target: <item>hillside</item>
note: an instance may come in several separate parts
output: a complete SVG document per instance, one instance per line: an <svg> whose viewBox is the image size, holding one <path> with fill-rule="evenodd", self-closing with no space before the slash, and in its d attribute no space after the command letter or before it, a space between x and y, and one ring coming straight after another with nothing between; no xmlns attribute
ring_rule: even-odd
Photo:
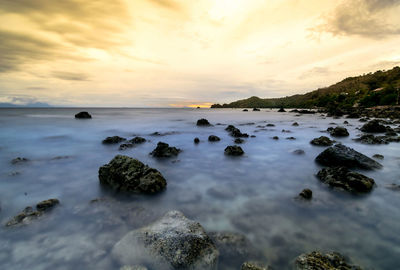
<svg viewBox="0 0 400 270"><path fill-rule="evenodd" d="M342 108L344 109L355 106L369 107L381 105L393 105L398 104L400 83L400 67L395 67L387 71L378 71L355 77L349 77L335 84L325 88L321 88L305 94L289 96L280 98L267 98L263 99L254 96L247 99L240 100L227 104L214 104L210 108L250 108L254 107L263 108L276 108L280 107L291 108L302 108L325 107L333 106L337 108Z"/></svg>

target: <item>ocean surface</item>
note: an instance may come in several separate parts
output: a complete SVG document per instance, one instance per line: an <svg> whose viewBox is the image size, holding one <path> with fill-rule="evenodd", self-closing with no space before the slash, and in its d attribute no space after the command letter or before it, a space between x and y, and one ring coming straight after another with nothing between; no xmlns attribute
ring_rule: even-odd
<svg viewBox="0 0 400 270"><path fill-rule="evenodd" d="M110 252L114 244L130 231L148 224L157 219L169 210L180 210L189 218L200 222L207 231L230 231L244 234L275 269L290 269L294 259L302 253L315 250L340 252L365 269L400 269L400 192L385 187L393 183L400 184L400 144L376 145L364 145L352 140L362 133L358 129L362 124L358 119L335 119L318 114L297 116L293 113L279 113L275 110L263 109L259 112L243 112L238 109L95 109L76 108L22 109L0 109L0 269L119 269L120 265L111 258ZM361 171L365 175L374 178L377 185L370 194L357 196L330 188L318 180L315 175L321 168L313 159L326 148L310 145L310 140L321 135L330 136L323 131L336 124L346 126L350 133L350 137L334 139L371 157L375 154L384 154L383 169L374 171ZM132 196L121 196L101 187L98 178L98 168L109 162L117 153L136 158L160 171L169 183L165 192L155 196L136 195ZM25 208L48 198L58 198L62 204L50 213L26 226L4 227L6 222ZM232 124L255 138L247 138L241 146L245 152L245 156L232 158L224 155L225 146L232 145L234 139L224 130L227 124ZM118 145L102 145L102 139L115 135L130 139L136 136L143 136L148 142L123 151L118 150ZM183 150L177 158L159 160L148 155L160 140ZM309 202L295 199L305 187L313 190L313 199ZM84 110L89 111L94 119L80 120L74 118L74 114ZM196 121L201 118L207 118L214 126L197 128ZM17 157L29 158L29 162L12 165L11 160ZM218 135L222 141L212 143L207 141L208 135ZM293 150L304 149L305 155L295 155ZM202 141L197 145L192 142L197 136ZM298 122L299 126L292 126L292 122ZM272 136L279 136L279 140L273 140ZM153 136L157 131L163 136ZM269 123L276 126L265 127Z"/></svg>

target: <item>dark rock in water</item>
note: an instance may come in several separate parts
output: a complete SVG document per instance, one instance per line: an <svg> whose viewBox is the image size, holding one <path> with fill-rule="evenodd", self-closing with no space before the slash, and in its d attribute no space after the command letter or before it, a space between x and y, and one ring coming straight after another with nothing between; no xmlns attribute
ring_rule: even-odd
<svg viewBox="0 0 400 270"><path fill-rule="evenodd" d="M386 186L386 188L394 191L400 191L400 185L393 183L391 184Z"/></svg>
<svg viewBox="0 0 400 270"><path fill-rule="evenodd" d="M374 158L382 160L384 159L384 156L379 154L374 154L373 157Z"/></svg>
<svg viewBox="0 0 400 270"><path fill-rule="evenodd" d="M225 154L228 155L235 156L239 156L244 154L244 152L240 146L233 145L235 146L227 146L224 151Z"/></svg>
<svg viewBox="0 0 400 270"><path fill-rule="evenodd" d="M280 112L286 112L284 108L282 107L277 111Z"/></svg>
<svg viewBox="0 0 400 270"><path fill-rule="evenodd" d="M319 163L326 166L345 166L349 168L358 168L370 170L371 169L377 169L382 168L382 165L370 158L358 152L353 149L341 144L336 144L336 145L328 148L317 156L315 160Z"/></svg>
<svg viewBox="0 0 400 270"><path fill-rule="evenodd" d="M386 132L386 127L382 125L381 125L379 120L373 120L363 125L360 130L364 132L373 133L382 133Z"/></svg>
<svg viewBox="0 0 400 270"><path fill-rule="evenodd" d="M326 130L330 133L331 136L338 137L344 137L349 136L349 134L346 128L338 126L334 128L331 127Z"/></svg>
<svg viewBox="0 0 400 270"><path fill-rule="evenodd" d="M180 269L203 270L215 270L217 267L219 253L213 242L199 223L188 219L180 211L170 211L157 221L145 227L132 231L127 234L118 242L114 246L112 250L112 256L120 263L124 265L142 264L148 266L152 269Z"/></svg>
<svg viewBox="0 0 400 270"><path fill-rule="evenodd" d="M348 125L350 123L347 121L345 121L342 123Z"/></svg>
<svg viewBox="0 0 400 270"><path fill-rule="evenodd" d="M270 127L274 127L276 125L272 124L268 124L265 126Z"/></svg>
<svg viewBox="0 0 400 270"><path fill-rule="evenodd" d="M211 135L208 137L208 141L212 142L216 142L221 140L220 139L219 137L214 135Z"/></svg>
<svg viewBox="0 0 400 270"><path fill-rule="evenodd" d="M147 141L146 140L146 139L142 137L137 136L132 139L128 141L131 143L134 144L141 144Z"/></svg>
<svg viewBox="0 0 400 270"><path fill-rule="evenodd" d="M248 112L248 109L244 109L241 111L245 112Z"/></svg>
<svg viewBox="0 0 400 270"><path fill-rule="evenodd" d="M277 140L279 140L279 137L278 136L274 136L273 138L272 136L272 139Z"/></svg>
<svg viewBox="0 0 400 270"><path fill-rule="evenodd" d="M121 144L119 147L119 150L125 150L131 148L135 147L134 146L134 144L130 143L123 143L125 144Z"/></svg>
<svg viewBox="0 0 400 270"><path fill-rule="evenodd" d="M280 132L285 133L291 133L291 131L289 130L282 129L282 131Z"/></svg>
<svg viewBox="0 0 400 270"><path fill-rule="evenodd" d="M145 193L150 194L159 192L166 188L167 183L161 173L155 169L149 167L138 160L127 156L117 155L107 164L99 168L99 177L100 183L113 189L113 190L134 193Z"/></svg>
<svg viewBox="0 0 400 270"><path fill-rule="evenodd" d="M162 158L167 158L171 157L176 156L181 152L181 150L175 147L170 147L169 144L162 142L158 142L157 147L149 154L153 156L153 157Z"/></svg>
<svg viewBox="0 0 400 270"><path fill-rule="evenodd" d="M312 190L310 189L304 189L300 194L299 192L299 197L304 199L308 200L312 199Z"/></svg>
<svg viewBox="0 0 400 270"><path fill-rule="evenodd" d="M201 118L203 119L199 119L197 122L197 126L209 126L211 125L207 119Z"/></svg>
<svg viewBox="0 0 400 270"><path fill-rule="evenodd" d="M126 141L126 138L124 138L117 136L111 136L113 137L108 137L101 142L104 144L115 144L119 143L123 141Z"/></svg>
<svg viewBox="0 0 400 270"><path fill-rule="evenodd" d="M256 135L252 135L249 137L254 138L256 137Z"/></svg>
<svg viewBox="0 0 400 270"><path fill-rule="evenodd" d="M291 125L294 126L298 126L300 125L296 122L295 122Z"/></svg>
<svg viewBox="0 0 400 270"><path fill-rule="evenodd" d="M352 112L345 117L351 119L356 119L361 117L361 115L357 112Z"/></svg>
<svg viewBox="0 0 400 270"><path fill-rule="evenodd" d="M367 192L371 191L375 184L374 180L359 173L350 171L347 167L331 167L329 168L324 168L318 172L317 177L323 182L333 187L340 188L351 192L360 193Z"/></svg>
<svg viewBox="0 0 400 270"><path fill-rule="evenodd" d="M231 133L229 134L233 137L239 138L242 137L249 137L249 135L245 133L241 133L241 131L239 129L232 125L230 125L226 128L224 129L229 132Z"/></svg>
<svg viewBox="0 0 400 270"><path fill-rule="evenodd" d="M58 199L49 199L38 203L36 206L37 210L42 212L50 210L60 203Z"/></svg>
<svg viewBox="0 0 400 270"><path fill-rule="evenodd" d="M294 270L363 270L359 266L351 265L349 261L342 255L340 253L334 252L323 254L318 251L314 251L308 254L303 254L296 258L294 265Z"/></svg>
<svg viewBox="0 0 400 270"><path fill-rule="evenodd" d="M361 122L366 122L370 119L368 118L362 118L358 120Z"/></svg>
<svg viewBox="0 0 400 270"><path fill-rule="evenodd" d="M296 138L294 137L288 137L285 139L290 140L296 140Z"/></svg>
<svg viewBox="0 0 400 270"><path fill-rule="evenodd" d="M257 108L253 108L253 111L259 111L261 110Z"/></svg>
<svg viewBox="0 0 400 270"><path fill-rule="evenodd" d="M371 134L362 135L362 136L353 140L366 144L388 144L389 142L387 141L385 136L375 136Z"/></svg>
<svg viewBox="0 0 400 270"><path fill-rule="evenodd" d="M318 138L314 138L311 142L310 140L310 144L318 146L330 146L335 142L333 141L329 138L325 136L321 136Z"/></svg>
<svg viewBox="0 0 400 270"><path fill-rule="evenodd" d="M295 150L291 153L298 155L304 155L305 153L305 151L301 149L296 149L298 150Z"/></svg>
<svg viewBox="0 0 400 270"><path fill-rule="evenodd" d="M25 163L29 161L29 159L23 157L21 158L22 157L18 157L14 159L10 162L13 164L18 164Z"/></svg>
<svg viewBox="0 0 400 270"><path fill-rule="evenodd" d="M75 118L80 119L91 119L92 117L88 112L84 111L80 112L76 114L75 113Z"/></svg>
<svg viewBox="0 0 400 270"><path fill-rule="evenodd" d="M238 233L230 232L212 232L208 234L216 246L220 254L219 261L220 262L219 269L228 269L232 268L237 269L241 266L243 262L250 259L255 259L259 257L258 253L254 247L248 239L243 235Z"/></svg>
<svg viewBox="0 0 400 270"><path fill-rule="evenodd" d="M269 266L261 262L256 262L250 261L252 262L244 262L241 267L240 270L271 270L273 269Z"/></svg>
<svg viewBox="0 0 400 270"><path fill-rule="evenodd" d="M245 142L244 140L240 138L236 138L234 141L234 143L239 144L241 144Z"/></svg>
<svg viewBox="0 0 400 270"><path fill-rule="evenodd" d="M307 110L301 109L303 110L298 110L298 113L303 114L315 114L316 112L315 111Z"/></svg>
<svg viewBox="0 0 400 270"><path fill-rule="evenodd" d="M178 134L180 133L175 131L165 132L162 133L157 131L152 133L151 132L150 136L165 136Z"/></svg>
<svg viewBox="0 0 400 270"><path fill-rule="evenodd" d="M196 137L195 139L194 137L194 143L196 144L200 143L200 139Z"/></svg>

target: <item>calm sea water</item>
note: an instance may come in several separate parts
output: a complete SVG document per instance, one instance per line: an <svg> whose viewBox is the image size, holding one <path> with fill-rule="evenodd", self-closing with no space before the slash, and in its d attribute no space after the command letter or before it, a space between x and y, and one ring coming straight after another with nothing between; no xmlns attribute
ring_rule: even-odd
<svg viewBox="0 0 400 270"><path fill-rule="evenodd" d="M52 109L0 109L0 222L0 269L119 269L119 265L111 259L110 251L114 244L129 231L143 226L153 221L169 210L180 210L188 217L200 222L207 231L230 231L244 233L275 269L289 269L294 258L302 253L316 250L341 252L366 269L400 269L400 193L384 188L391 183L400 184L400 144L371 146L353 142L362 123L355 119L342 119L323 118L320 114L296 116L292 113L278 113L272 109L258 112L224 109L218 110L196 109L87 109L94 118L90 120L75 120L74 114L84 109ZM326 134L321 132L336 123L342 125L344 120L349 121L350 137L337 140L369 156L382 153L385 157L382 170L361 172L376 180L377 186L369 195L356 196L331 189L318 181L315 175L321 167L313 160L324 148L309 145L309 140ZM98 179L98 168L118 154L124 154L138 159L161 172L168 181L167 190L160 195L121 197L101 188ZM3 224L26 207L49 198L59 198L61 205L49 214L27 226L7 228ZM233 144L233 138L224 130L226 126L217 123L235 125L256 138L248 138L242 146L246 156L232 159L224 155L224 147ZM137 135L145 137L149 142L124 151L118 151L118 145L104 145L100 142L106 137L115 135L130 138ZM158 160L148 155L160 140L184 150L177 158ZM314 197L310 203L294 199L303 188L312 188ZM196 127L198 118L206 118L215 126L209 127ZM17 157L27 157L31 162L15 165L9 161ZM221 137L221 142L209 143L206 138L212 134ZM296 155L291 152L298 149L304 150L306 155ZM155 131L169 134L164 136L150 136ZM199 137L202 142L196 146L193 142L193 137ZM294 121L299 123L298 127L291 126ZM261 128L269 123L276 126ZM272 136L279 136L279 141L273 140ZM293 136L296 140L284 139ZM283 129L292 131L284 134ZM96 198L102 199L91 203Z"/></svg>

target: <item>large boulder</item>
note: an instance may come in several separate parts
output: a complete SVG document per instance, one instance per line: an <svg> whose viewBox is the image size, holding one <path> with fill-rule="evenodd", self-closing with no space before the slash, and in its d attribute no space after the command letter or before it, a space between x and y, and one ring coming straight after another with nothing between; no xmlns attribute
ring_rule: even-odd
<svg viewBox="0 0 400 270"><path fill-rule="evenodd" d="M150 194L159 192L166 188L167 183L166 181L159 171L144 164L136 159L121 155L117 155L108 163L99 168L99 179L101 184L109 187L114 190L132 193L143 193Z"/></svg>
<svg viewBox="0 0 400 270"><path fill-rule="evenodd" d="M209 126L211 125L207 119L201 118L203 119L199 119L197 122L197 126Z"/></svg>
<svg viewBox="0 0 400 270"><path fill-rule="evenodd" d="M386 132L387 128L383 125L379 123L381 122L378 120L372 120L362 126L361 129L361 131L371 133L382 133Z"/></svg>
<svg viewBox="0 0 400 270"><path fill-rule="evenodd" d="M84 111L80 112L76 114L75 113L75 118L78 119L91 119L92 117L88 112Z"/></svg>
<svg viewBox="0 0 400 270"><path fill-rule="evenodd" d="M296 258L294 265L294 270L361 270L360 266L351 265L345 257L339 253L335 252L327 253L328 254L323 254L317 251L314 251L308 254L303 254Z"/></svg>
<svg viewBox="0 0 400 270"><path fill-rule="evenodd" d="M329 168L324 168L318 172L317 177L323 182L331 186L331 187L344 189L344 190L356 193L362 193L371 191L375 184L373 179L359 173L350 171L347 167L331 167Z"/></svg>
<svg viewBox="0 0 400 270"><path fill-rule="evenodd" d="M331 136L338 137L344 137L349 136L349 133L346 128L338 126L338 127L333 128L333 127L328 128L327 130L330 134Z"/></svg>
<svg viewBox="0 0 400 270"><path fill-rule="evenodd" d="M157 221L145 227L130 232L123 237L120 241L116 243L112 250L112 255L117 261L123 265L142 264L154 269L167 269L214 270L217 268L219 252L211 239L199 223L188 219L180 211L170 211Z"/></svg>
<svg viewBox="0 0 400 270"><path fill-rule="evenodd" d="M382 168L382 165L374 160L358 152L353 149L341 144L337 144L330 147L325 150L317 156L315 160L319 163L326 166L344 166L350 168L373 169L377 169Z"/></svg>
<svg viewBox="0 0 400 270"><path fill-rule="evenodd" d="M153 156L153 157L162 158L167 158L175 156L177 156L182 150L175 147L170 147L169 144L162 142L158 142L157 147L149 154Z"/></svg>

